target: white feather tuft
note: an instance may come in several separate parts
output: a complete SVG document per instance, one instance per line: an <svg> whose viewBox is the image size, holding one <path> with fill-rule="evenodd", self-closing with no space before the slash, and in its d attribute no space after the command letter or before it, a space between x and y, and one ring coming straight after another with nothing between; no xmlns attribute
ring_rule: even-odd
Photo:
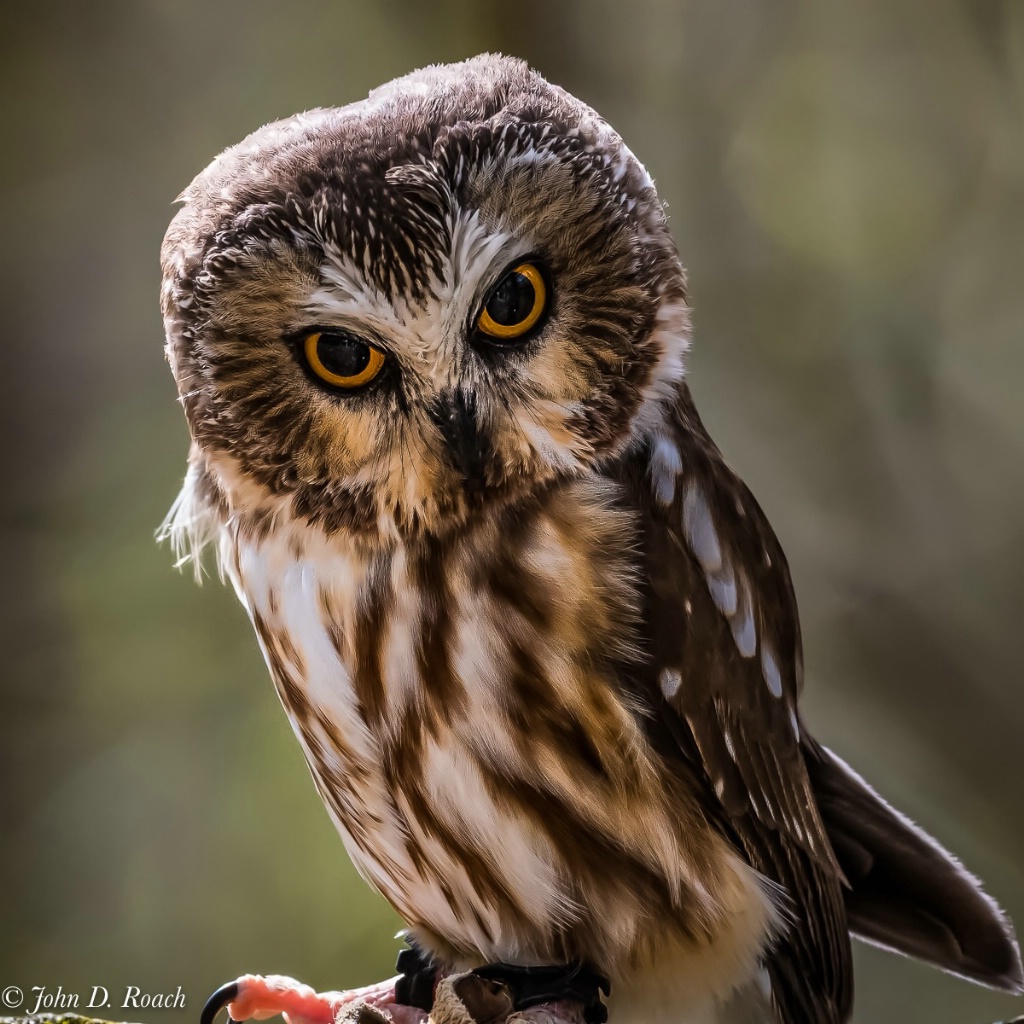
<svg viewBox="0 0 1024 1024"><path fill-rule="evenodd" d="M194 466L189 466L182 488L172 504L157 532L158 542L169 542L175 557L175 568L182 568L191 564L195 580L201 584L203 575L203 551L217 536L220 523L215 511L200 497L198 487L199 474Z"/></svg>

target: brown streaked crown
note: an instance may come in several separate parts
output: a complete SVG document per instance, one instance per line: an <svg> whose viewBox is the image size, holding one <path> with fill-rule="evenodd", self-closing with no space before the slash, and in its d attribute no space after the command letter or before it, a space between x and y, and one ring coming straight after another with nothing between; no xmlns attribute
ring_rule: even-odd
<svg viewBox="0 0 1024 1024"><path fill-rule="evenodd" d="M460 64L428 68L385 85L359 104L310 112L266 126L217 158L188 188L163 244L163 303L171 361L195 444L193 460L205 500L244 516L282 507L328 529L418 531L453 527L474 510L541 488L622 449L664 348L656 328L660 309L673 304L685 320L685 282L653 184L616 134L597 114L514 59L486 55ZM544 314L522 343L497 347L473 329L483 304L504 273L525 259L540 269L549 290ZM304 364L302 342L311 332L333 330L359 337L386 355L382 372L367 388L343 395L314 379Z"/></svg>

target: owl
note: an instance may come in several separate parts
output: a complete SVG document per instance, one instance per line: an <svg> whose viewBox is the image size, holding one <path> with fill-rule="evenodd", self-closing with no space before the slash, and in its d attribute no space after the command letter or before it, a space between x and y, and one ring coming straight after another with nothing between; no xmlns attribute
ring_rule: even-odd
<svg viewBox="0 0 1024 1024"><path fill-rule="evenodd" d="M278 694L323 800L358 871L404 918L413 947L398 978L360 993L398 1018L427 1011L439 980L466 971L502 984L518 1010L547 1001L617 1024L726 1021L742 1005L785 1024L840 1024L852 1013L851 934L995 988L1022 991L1021 961L1010 923L959 863L811 736L797 709L803 671L798 611L784 553L761 509L703 428L686 381L690 318L685 274L651 178L617 133L593 110L516 60L490 55L414 72L341 109L317 109L262 128L222 154L187 188L161 249L167 350L192 438L187 477L165 527L184 559L210 545L251 619ZM226 1003L235 1019L287 1011L294 1020L331 1022L353 993L318 995L289 979L247 976L224 988L207 1016Z"/></svg>

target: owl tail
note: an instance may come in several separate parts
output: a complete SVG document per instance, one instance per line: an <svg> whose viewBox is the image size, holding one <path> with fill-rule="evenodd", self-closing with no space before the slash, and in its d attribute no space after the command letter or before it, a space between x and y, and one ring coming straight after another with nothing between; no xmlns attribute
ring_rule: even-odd
<svg viewBox="0 0 1024 1024"><path fill-rule="evenodd" d="M843 893L851 932L860 938L896 952L921 959L971 981L1015 993L1024 993L1024 973L1012 924L976 881L939 843L891 807L831 751L814 743L805 748L807 766L822 818L839 863L850 885Z"/></svg>

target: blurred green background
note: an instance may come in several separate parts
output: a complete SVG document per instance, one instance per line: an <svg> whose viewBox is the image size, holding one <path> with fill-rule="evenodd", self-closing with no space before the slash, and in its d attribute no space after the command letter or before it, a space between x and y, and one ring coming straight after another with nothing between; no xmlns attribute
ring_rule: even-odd
<svg viewBox="0 0 1024 1024"><path fill-rule="evenodd" d="M240 607L216 581L199 590L152 538L183 474L187 435L161 351L157 251L175 196L216 153L262 123L313 106L347 103L409 68L493 49L518 54L604 112L656 177L691 277L696 327L691 383L709 429L768 510L792 562L802 607L808 666L807 720L892 800L944 840L1023 924L1024 522L1024 4L1017 0L759 0L515 3L290 0L40 0L3 9L3 370L2 521L4 686L0 730L0 985L155 990L186 989L186 1011L110 1013L129 1019L194 1022L206 993L242 971L291 973L323 989L365 983L390 974L399 921L356 877L315 794ZM857 1022L978 1022L1024 1011L1022 1004L860 946Z"/></svg>

